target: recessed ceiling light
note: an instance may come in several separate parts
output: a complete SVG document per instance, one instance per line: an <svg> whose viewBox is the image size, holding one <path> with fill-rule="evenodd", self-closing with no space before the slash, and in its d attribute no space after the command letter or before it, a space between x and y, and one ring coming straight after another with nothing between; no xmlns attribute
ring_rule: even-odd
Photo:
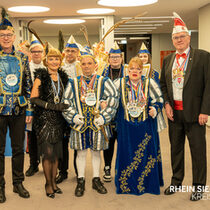
<svg viewBox="0 0 210 210"><path fill-rule="evenodd" d="M50 10L51 9L47 7L37 6L14 6L16 7L11 7L7 9L12 12L25 13L32 13L45 12Z"/></svg>
<svg viewBox="0 0 210 210"><path fill-rule="evenodd" d="M138 6L142 6L155 3L159 0L99 0L97 3L100 5L106 6L119 7L127 7Z"/></svg>
<svg viewBox="0 0 210 210"><path fill-rule="evenodd" d="M124 27L126 28L116 28L115 31L118 30L123 30L127 29L128 30L133 30L131 29L136 30L142 29L140 30L144 29L142 30L147 29L153 29L153 30L158 28L156 27L141 27L135 28L137 27L133 28L128 28Z"/></svg>
<svg viewBox="0 0 210 210"><path fill-rule="evenodd" d="M49 24L73 24L84 23L85 21L86 20L78 19L47 19L49 20L45 20L42 22Z"/></svg>
<svg viewBox="0 0 210 210"><path fill-rule="evenodd" d="M115 11L114 9L102 8L88 8L90 9L85 9L77 10L77 13L84 14L93 14L91 15L98 14L107 14L115 12Z"/></svg>

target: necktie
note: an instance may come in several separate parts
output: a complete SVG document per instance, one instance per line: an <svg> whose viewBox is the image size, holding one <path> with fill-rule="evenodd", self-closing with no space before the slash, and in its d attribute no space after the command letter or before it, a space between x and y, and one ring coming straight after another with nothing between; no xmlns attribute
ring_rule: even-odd
<svg viewBox="0 0 210 210"><path fill-rule="evenodd" d="M186 57L186 53L180 54L177 53L176 56L177 61L181 56L183 59L186 59L187 55Z"/></svg>

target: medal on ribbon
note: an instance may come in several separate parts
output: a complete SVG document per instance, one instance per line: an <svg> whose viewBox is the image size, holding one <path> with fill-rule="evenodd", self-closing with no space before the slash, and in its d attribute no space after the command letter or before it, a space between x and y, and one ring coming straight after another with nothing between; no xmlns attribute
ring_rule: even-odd
<svg viewBox="0 0 210 210"><path fill-rule="evenodd" d="M89 106L94 106L96 103L96 98L94 90L88 90L86 94L85 101L85 103Z"/></svg>
<svg viewBox="0 0 210 210"><path fill-rule="evenodd" d="M84 80L82 75L81 77L82 86L81 89L81 95L80 99L82 103L86 103L89 106L94 106L96 103L96 97L93 87L95 83L95 81L96 75L94 75L88 85L85 80Z"/></svg>
<svg viewBox="0 0 210 210"><path fill-rule="evenodd" d="M51 77L52 88L53 86L54 100L55 105L56 104L60 103L59 93L60 91L60 78L58 72L57 73L58 87L58 89L56 89L54 82Z"/></svg>
<svg viewBox="0 0 210 210"><path fill-rule="evenodd" d="M138 104L134 103L131 103L133 104L129 104L127 105L128 109L128 113L129 113L131 117L136 118L140 116L141 112L142 112L140 107L136 105Z"/></svg>
<svg viewBox="0 0 210 210"><path fill-rule="evenodd" d="M186 70L187 64L187 60L188 62L189 56L190 50L189 50L186 57L182 63L180 64L178 59L176 59L177 67L172 71L173 73L173 81L176 88L181 89L183 88L184 82L184 78Z"/></svg>
<svg viewBox="0 0 210 210"><path fill-rule="evenodd" d="M130 116L134 118L138 118L140 115L144 110L146 103L146 98L143 91L143 87L141 82L141 80L137 86L137 90L135 91L131 82L130 83L131 94L132 98L130 103L127 104L128 112Z"/></svg>
<svg viewBox="0 0 210 210"><path fill-rule="evenodd" d="M16 85L18 81L17 76L14 74L10 74L6 76L6 82L10 87L11 85L11 87Z"/></svg>

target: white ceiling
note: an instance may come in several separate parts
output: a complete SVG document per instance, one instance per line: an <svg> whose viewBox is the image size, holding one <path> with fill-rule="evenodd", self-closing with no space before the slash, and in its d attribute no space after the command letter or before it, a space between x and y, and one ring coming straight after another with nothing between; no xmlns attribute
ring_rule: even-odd
<svg viewBox="0 0 210 210"><path fill-rule="evenodd" d="M7 9L8 7L15 6L23 6L29 5L42 6L46 6L50 8L50 11L42 13L33 14L25 13L19 13L9 12L10 17L16 17L25 20L29 20L34 19L35 21L30 25L42 36L57 36L59 30L61 30L65 36L71 34L75 35L81 34L80 29L81 25L56 25L46 24L42 21L47 18L68 18L66 17L75 18L79 18L81 15L75 12L80 9L91 8L99 8L103 6L97 5L97 0L33 0L27 1L29 0L1 0L1 6ZM153 17L166 16L171 17L173 11L177 12L183 19L190 30L198 30L198 13L200 8L206 5L210 2L209 0L159 0L158 3L146 6L140 7L129 7L123 8L117 7L109 7L117 10L112 14L115 18L115 22L119 21L123 17L132 17L142 13L146 11L147 13L144 17ZM91 17L91 19L86 19L86 23L84 23L88 30L88 34L93 35L97 35L99 31L100 19L94 18L96 16L81 16L84 17ZM172 30L173 23L171 18L165 18L170 21L164 24L148 33L170 33ZM151 20L150 18L145 20Z"/></svg>

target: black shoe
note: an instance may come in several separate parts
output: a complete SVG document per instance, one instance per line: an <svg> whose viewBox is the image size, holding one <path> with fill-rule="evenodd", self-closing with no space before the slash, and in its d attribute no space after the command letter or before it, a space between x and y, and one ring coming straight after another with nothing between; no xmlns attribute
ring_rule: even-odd
<svg viewBox="0 0 210 210"><path fill-rule="evenodd" d="M192 193L190 197L191 202L192 201L196 201L201 200L203 196L203 192L202 188L195 187L195 191L193 192Z"/></svg>
<svg viewBox="0 0 210 210"><path fill-rule="evenodd" d="M171 185L165 189L164 194L167 195L171 195L175 193L176 193L177 189L176 188L180 186Z"/></svg>
<svg viewBox="0 0 210 210"><path fill-rule="evenodd" d="M60 184L59 183L63 182L63 180L67 179L68 175L66 174L59 173L57 177L56 178L56 184Z"/></svg>
<svg viewBox="0 0 210 210"><path fill-rule="evenodd" d="M109 166L105 166L104 169L103 181L106 182L111 182L112 181L111 172L111 167Z"/></svg>
<svg viewBox="0 0 210 210"><path fill-rule="evenodd" d="M55 198L55 193L54 192L52 193L47 193L47 189L46 189L48 185L46 182L45 186L46 196L53 199Z"/></svg>
<svg viewBox="0 0 210 210"><path fill-rule="evenodd" d="M39 171L38 165L37 167L35 167L31 165L30 165L28 169L25 174L27 177L33 176L35 173Z"/></svg>
<svg viewBox="0 0 210 210"><path fill-rule="evenodd" d="M84 195L85 187L85 181L84 177L80 177L82 178L77 178L77 185L75 191L75 195L76 197L80 197Z"/></svg>
<svg viewBox="0 0 210 210"><path fill-rule="evenodd" d="M54 188L54 193L61 194L63 193L61 189L58 187L55 189Z"/></svg>
<svg viewBox="0 0 210 210"><path fill-rule="evenodd" d="M0 187L0 203L4 203L6 200L5 192L5 188L1 186Z"/></svg>
<svg viewBox="0 0 210 210"><path fill-rule="evenodd" d="M22 183L17 184L13 185L13 192L18 193L20 197L27 198L31 197L30 196L29 192L25 189Z"/></svg>
<svg viewBox="0 0 210 210"><path fill-rule="evenodd" d="M99 177L94 177L92 180L92 188L96 190L98 193L102 194L106 194L107 192L106 188L104 187L102 182L101 181Z"/></svg>

